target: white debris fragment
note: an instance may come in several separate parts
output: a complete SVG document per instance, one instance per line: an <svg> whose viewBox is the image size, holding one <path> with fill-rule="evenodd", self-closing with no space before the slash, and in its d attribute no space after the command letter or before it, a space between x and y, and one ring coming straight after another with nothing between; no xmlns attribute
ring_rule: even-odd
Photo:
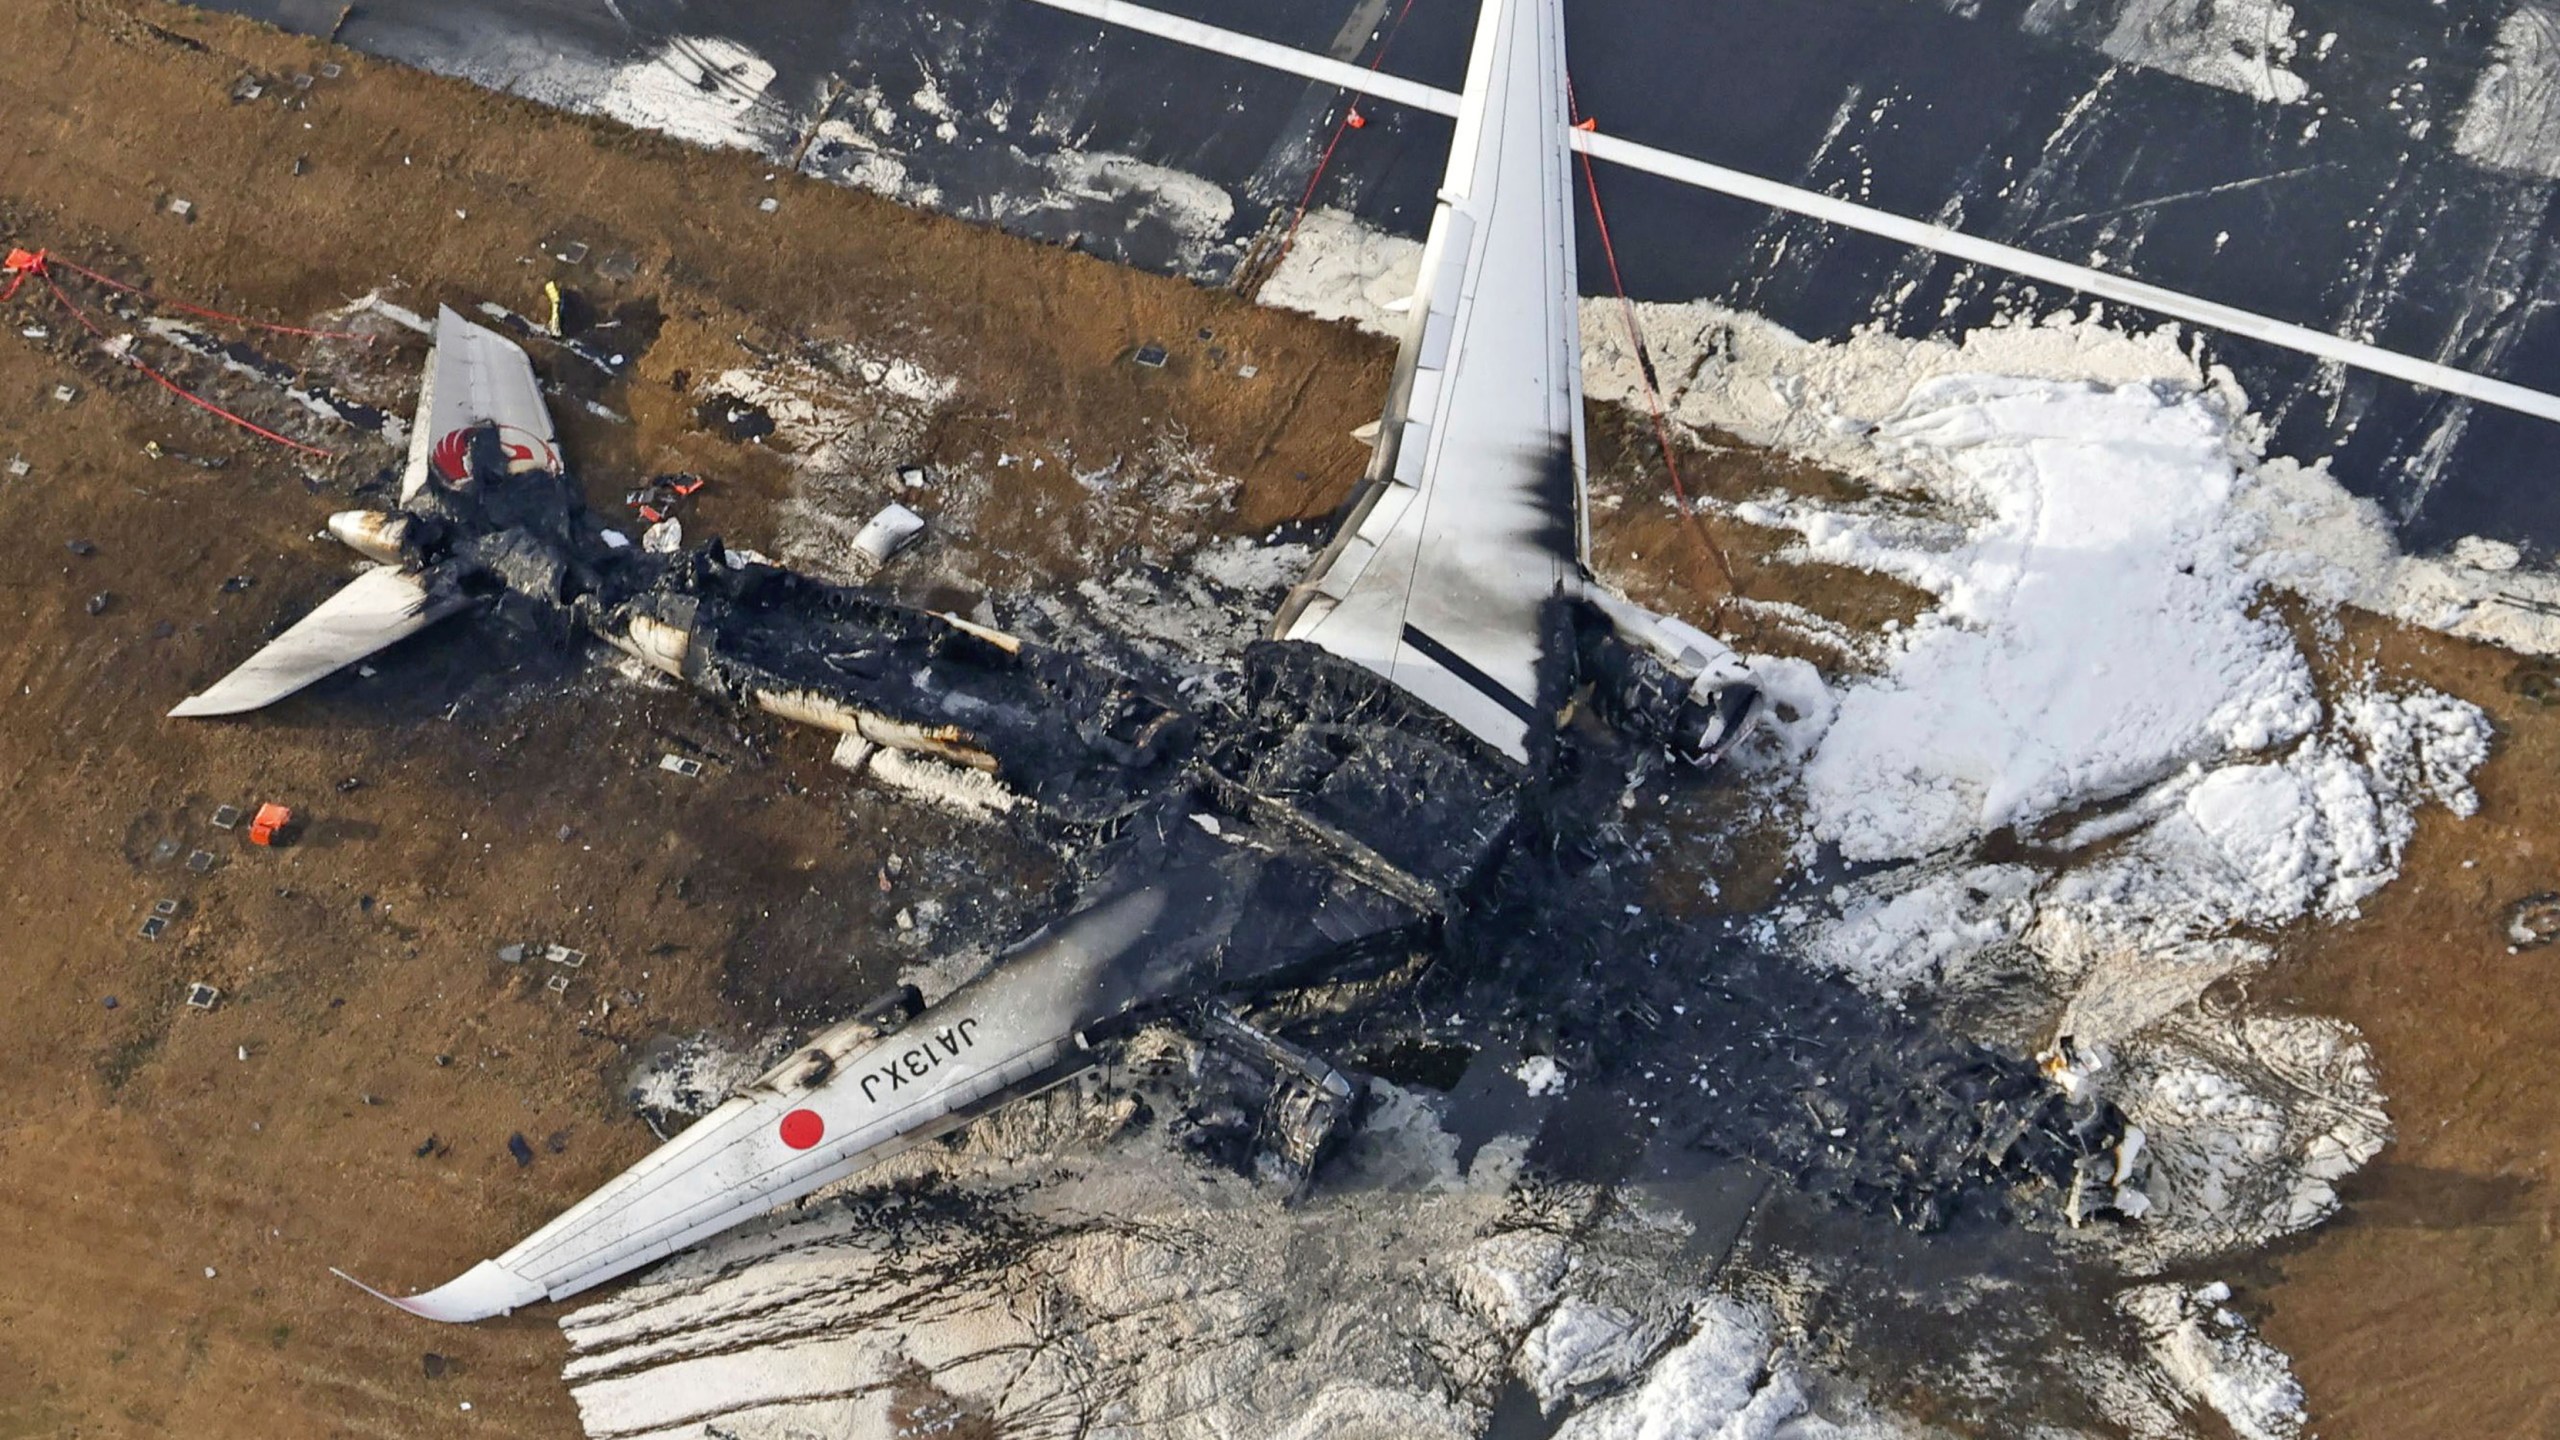
<svg viewBox="0 0 2560 1440"><path fill-rule="evenodd" d="M884 783L955 814L981 818L1006 815L1024 803L1023 797L992 776L980 771L896 749L883 749L872 758L869 772Z"/></svg>
<svg viewBox="0 0 2560 1440"><path fill-rule="evenodd" d="M875 563L883 563L918 539L926 528L924 518L901 504L893 502L877 512L854 538L852 547Z"/></svg>
<svg viewBox="0 0 2560 1440"><path fill-rule="evenodd" d="M607 527L599 531L600 538L607 547L613 549L626 549L631 547L633 543L629 536L617 529Z"/></svg>
<svg viewBox="0 0 2560 1440"><path fill-rule="evenodd" d="M1512 1072L1531 1096L1549 1096L1562 1094L1567 1087L1568 1073L1552 1056L1539 1055L1527 1058Z"/></svg>
<svg viewBox="0 0 2560 1440"><path fill-rule="evenodd" d="M671 517L652 524L643 531L640 541L640 549L649 554L672 555L683 548L684 536L681 520Z"/></svg>
<svg viewBox="0 0 2560 1440"><path fill-rule="evenodd" d="M848 733L841 738L831 754L831 764L850 773L859 773L865 768L879 748L875 743L859 735Z"/></svg>

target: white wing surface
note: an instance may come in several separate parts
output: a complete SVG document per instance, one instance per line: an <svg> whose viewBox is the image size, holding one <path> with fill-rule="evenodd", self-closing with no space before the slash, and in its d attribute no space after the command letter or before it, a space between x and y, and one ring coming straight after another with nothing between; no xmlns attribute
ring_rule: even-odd
<svg viewBox="0 0 2560 1440"><path fill-rule="evenodd" d="M1122 998L1108 978L1115 963L1131 953L1162 907L1161 895L1144 890L1076 916L902 1029L881 1038L857 1022L823 1034L692 1126L502 1255L427 1293L402 1299L365 1289L425 1319L463 1323L579 1292L670 1255L966 1122L992 1103L1024 1093L1079 1064L1078 1028L1097 1014L1110 1014Z"/></svg>
<svg viewBox="0 0 2560 1440"><path fill-rule="evenodd" d="M1368 480L1343 529L1277 619L1278 637L1310 642L1378 672L1514 758L1525 758L1529 728L1541 724L1547 674L1543 614L1553 596L1579 586L1584 554L1582 408L1568 111L1561 13L1557 0L1485 0L1446 179L1423 256L1421 277Z"/></svg>
<svg viewBox="0 0 2560 1440"><path fill-rule="evenodd" d="M464 600L433 598L421 578L410 571L381 567L368 569L204 692L185 700L168 713L174 717L207 717L245 713L274 703L341 669L416 633L463 606Z"/></svg>

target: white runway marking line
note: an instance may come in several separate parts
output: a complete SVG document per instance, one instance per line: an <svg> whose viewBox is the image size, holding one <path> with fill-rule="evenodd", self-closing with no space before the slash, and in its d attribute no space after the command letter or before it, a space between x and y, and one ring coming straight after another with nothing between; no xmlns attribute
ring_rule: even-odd
<svg viewBox="0 0 2560 1440"><path fill-rule="evenodd" d="M1591 157L2041 282L2049 283L2212 329L2549 421L2560 422L2560 397L2551 394L1967 234L1600 133L1574 131L1570 143ZM1427 112L1455 116L1459 102L1457 94L1119 0L1032 0L1043 5L1225 55Z"/></svg>

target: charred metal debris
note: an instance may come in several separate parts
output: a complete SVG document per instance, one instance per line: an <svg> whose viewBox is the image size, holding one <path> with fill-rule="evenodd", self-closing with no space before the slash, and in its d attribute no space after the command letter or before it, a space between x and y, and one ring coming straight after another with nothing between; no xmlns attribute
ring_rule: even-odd
<svg viewBox="0 0 2560 1440"><path fill-rule="evenodd" d="M432 484L377 538L449 595L519 598L716 699L979 773L1034 801L1030 822L1075 843L1081 875L1076 911L1018 947L1017 956L1136 896L1151 917L1101 983L1101 1023L1081 1036L1097 1052L1152 1023L1173 1020L1252 1077L1234 1115L1199 1118L1202 1151L1303 1184L1357 1107L1357 1088L1328 1063L1235 1017L1320 985L1332 1003L1268 1005L1296 1042L1340 1054L1378 1053L1407 1040L1552 1054L1623 1100L1629 1130L1756 1162L1811 1193L1928 1230L1970 1210L2074 1221L2107 1205L2126 1122L2112 1107L2069 1101L2027 1059L1986 1050L1736 937L1643 914L1644 860L1605 817L1630 768L1695 743L1701 724L1684 682L1589 618L1561 614L1552 634L1577 657L1580 721L1553 730L1523 767L1370 672L1308 645L1262 641L1245 653L1237 698L1193 709L1093 662L950 614L924 611L728 552L716 538L672 557L608 546L569 485L509 482L507 449L487 427L468 438L469 485Z"/></svg>

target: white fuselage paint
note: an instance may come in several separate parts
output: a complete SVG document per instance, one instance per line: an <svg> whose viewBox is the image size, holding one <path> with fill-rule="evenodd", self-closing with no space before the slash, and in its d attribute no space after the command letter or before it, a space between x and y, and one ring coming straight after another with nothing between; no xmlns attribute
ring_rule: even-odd
<svg viewBox="0 0 2560 1440"><path fill-rule="evenodd" d="M2560 396L2506 382L1931 224L1599 133L1574 131L1570 143L1589 156L1734 197L2308 355L2547 420L2560 421ZM1458 95L1117 0L1033 0L1044 5L1095 18L1428 112L1454 116L1460 107Z"/></svg>

